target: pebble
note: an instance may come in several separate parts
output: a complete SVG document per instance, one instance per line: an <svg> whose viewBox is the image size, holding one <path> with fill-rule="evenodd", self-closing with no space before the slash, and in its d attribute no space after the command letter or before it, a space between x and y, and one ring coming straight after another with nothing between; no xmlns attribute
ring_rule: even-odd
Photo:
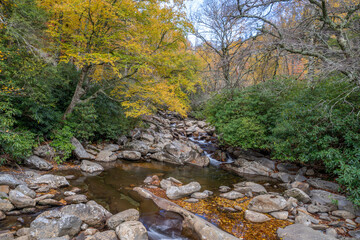
<svg viewBox="0 0 360 240"><path fill-rule="evenodd" d="M183 201L186 202L191 203L195 203L199 202L199 200L194 198L190 198Z"/></svg>

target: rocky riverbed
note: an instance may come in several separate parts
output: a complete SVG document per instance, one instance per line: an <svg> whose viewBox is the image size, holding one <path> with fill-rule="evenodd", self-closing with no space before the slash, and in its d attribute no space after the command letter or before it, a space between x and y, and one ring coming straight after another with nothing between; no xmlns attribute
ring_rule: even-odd
<svg viewBox="0 0 360 240"><path fill-rule="evenodd" d="M320 174L313 169L293 164L274 161L259 153L231 148L220 150L217 146L217 141L213 128L203 121L184 120L173 114L161 113L156 116L147 117L144 121L148 124L148 129L134 129L129 136L120 136L117 143L109 143L82 145L77 139L73 138L75 160L72 165L57 166L52 160L57 153L47 144L34 149L34 155L23 161L27 167L19 171L0 172L0 239L168 239L300 239L360 239L360 211L339 192L340 188L336 183L319 178ZM149 200L155 206L145 208L142 205L150 205ZM149 214L156 211L156 216Z"/></svg>

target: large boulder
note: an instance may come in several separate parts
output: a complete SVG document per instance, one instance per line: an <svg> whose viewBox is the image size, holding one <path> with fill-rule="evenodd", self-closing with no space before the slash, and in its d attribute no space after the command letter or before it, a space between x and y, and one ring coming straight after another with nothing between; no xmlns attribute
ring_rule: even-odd
<svg viewBox="0 0 360 240"><path fill-rule="evenodd" d="M314 230L311 228L302 224L294 224L284 228L280 228L277 230L277 234L280 239L285 240L332 240L336 240L336 238L332 236L326 235L323 233L319 231Z"/></svg>
<svg viewBox="0 0 360 240"><path fill-rule="evenodd" d="M128 221L119 225L116 229L116 233L119 239L122 240L147 240L148 238L147 231L145 227L141 222L137 221Z"/></svg>
<svg viewBox="0 0 360 240"><path fill-rule="evenodd" d="M354 214L356 210L354 206L350 201L346 199L346 197L341 195L335 194L322 190L311 190L310 192L310 196L312 199L312 203L315 204L319 205L328 206L333 210L339 209L340 210L345 210L350 212Z"/></svg>
<svg viewBox="0 0 360 240"><path fill-rule="evenodd" d="M172 186L167 189L166 192L167 197L171 199L178 199L192 194L192 193L200 191L201 187L201 185L197 182L192 182L188 184L183 186Z"/></svg>
<svg viewBox="0 0 360 240"><path fill-rule="evenodd" d="M262 223L270 220L272 219L264 214L256 212L250 210L246 210L245 213L245 219L251 222L260 223Z"/></svg>
<svg viewBox="0 0 360 240"><path fill-rule="evenodd" d="M286 208L287 206L287 202L283 197L269 194L265 195L260 195L253 198L250 202L248 206L248 209L254 211L264 213L268 213L276 211L280 211Z"/></svg>
<svg viewBox="0 0 360 240"><path fill-rule="evenodd" d="M182 165L183 165L183 162L179 159L175 157L168 153L164 152L156 152L158 153L151 154L150 157L151 159L156 160L161 162L165 162L173 164Z"/></svg>
<svg viewBox="0 0 360 240"><path fill-rule="evenodd" d="M207 156L203 155L205 156L200 156L198 153L197 156L193 158L188 160L187 163L193 165L201 167L205 167L209 165L210 164L210 160Z"/></svg>
<svg viewBox="0 0 360 240"><path fill-rule="evenodd" d="M222 167L227 170L234 172L239 175L241 176L246 175L255 175L266 176L270 176L273 171L269 168L265 166L264 167L261 163L254 161L249 161L245 159L241 158L240 158L236 160L235 160L234 164L227 164L223 166Z"/></svg>
<svg viewBox="0 0 360 240"><path fill-rule="evenodd" d="M339 188L340 188L339 184L332 182L316 178L310 178L312 179L308 179L307 182L308 183L313 187L316 188L328 190L334 192L338 192Z"/></svg>
<svg viewBox="0 0 360 240"><path fill-rule="evenodd" d="M74 236L80 232L80 228L82 223L81 219L76 216L72 215L63 215L57 211L51 211L41 215L36 218L30 225L30 236L34 239L43 239L60 237L68 235L69 236Z"/></svg>
<svg viewBox="0 0 360 240"><path fill-rule="evenodd" d="M311 201L311 198L303 191L297 188L293 188L286 190L284 193L284 195L288 197L292 197L296 199L301 202L306 203L307 203Z"/></svg>
<svg viewBox="0 0 360 240"><path fill-rule="evenodd" d="M117 155L113 152L108 150L104 150L99 152L95 159L96 161L105 162L111 162L116 160L117 159Z"/></svg>
<svg viewBox="0 0 360 240"><path fill-rule="evenodd" d="M35 184L46 184L48 185L52 188L57 188L62 187L69 186L69 183L64 176L59 176L50 174L46 174L39 177L36 177L32 182Z"/></svg>
<svg viewBox="0 0 360 240"><path fill-rule="evenodd" d="M26 165L32 168L46 171L51 170L53 167L53 165L45 160L37 156L34 155L27 158L24 160L25 165Z"/></svg>
<svg viewBox="0 0 360 240"><path fill-rule="evenodd" d="M107 144L104 148L103 150L106 150L114 152L118 151L120 148L120 146L116 144Z"/></svg>
<svg viewBox="0 0 360 240"><path fill-rule="evenodd" d="M36 201L30 197L16 190L11 190L9 194L9 199L14 206L18 208L34 207L36 205Z"/></svg>
<svg viewBox="0 0 360 240"><path fill-rule="evenodd" d="M150 149L148 144L143 141L135 140L131 142L130 142L125 145L125 149L130 150L137 151L141 153L141 155L145 156L149 151Z"/></svg>
<svg viewBox="0 0 360 240"><path fill-rule="evenodd" d="M118 226L124 222L127 221L135 221L139 220L139 215L140 217L139 211L138 211L135 209L128 209L112 216L108 219L107 218L106 224L109 228L115 230L117 226Z"/></svg>
<svg viewBox="0 0 360 240"><path fill-rule="evenodd" d="M111 214L108 213L103 207L92 201L89 202L85 204L82 203L69 205L64 207L60 210L62 214L69 215L74 215L80 218L82 221L90 226L97 228L102 228L104 225L106 220Z"/></svg>
<svg viewBox="0 0 360 240"><path fill-rule="evenodd" d="M118 154L118 158L120 158L128 160L132 160L137 161L135 160L140 160L142 155L141 154L140 152L134 151L123 151Z"/></svg>
<svg viewBox="0 0 360 240"><path fill-rule="evenodd" d="M87 160L83 160L81 164L80 168L82 171L90 173L99 172L103 171L104 169L100 164L92 162Z"/></svg>
<svg viewBox="0 0 360 240"><path fill-rule="evenodd" d="M15 187L21 184L27 185L26 184L26 183L18 179L14 176L9 174L0 174L0 185L7 185L14 188Z"/></svg>
<svg viewBox="0 0 360 240"><path fill-rule="evenodd" d="M77 159L82 160L94 160L94 156L88 153L84 148L80 142L74 137L71 140L71 142L75 149L74 148L74 153L77 158Z"/></svg>

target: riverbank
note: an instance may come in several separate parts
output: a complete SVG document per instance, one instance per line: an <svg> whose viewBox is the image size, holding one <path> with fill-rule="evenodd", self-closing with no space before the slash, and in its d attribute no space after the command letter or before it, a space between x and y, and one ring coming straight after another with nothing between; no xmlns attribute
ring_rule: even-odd
<svg viewBox="0 0 360 240"><path fill-rule="evenodd" d="M0 180L1 189L4 194L1 203L4 219L0 221L1 230L10 230L9 236L19 229L26 233L22 239L43 239L45 233L47 238L69 236L78 239L133 239L123 237L133 233L142 234L140 239L162 239L158 232L154 233L145 217L152 211L158 213L161 208L171 213L175 211L178 215L170 217L167 213L157 225L168 226L167 220L183 228L166 228L165 234L170 234L171 239L211 239L197 227L198 221L187 221L190 215L186 210L202 217L213 224L208 225L222 236L231 234L238 238L249 239L271 239L291 237L296 233L291 226L301 229L303 235L293 239L316 239L335 239L358 234L359 225L358 210L338 192L339 186L335 183L315 178L319 175L316 171L292 164L273 161L260 154L233 148L230 152L219 151L213 129L204 122L179 118L175 115L166 113L144 119L150 126L146 129L135 129L130 136L121 136L116 144L97 144L84 146L73 138L72 143L76 147L74 154L77 158L73 163L58 167L50 160L55 153L46 145L34 150L34 155L25 161L28 167L36 170L25 169L16 173L11 171L6 174L2 172ZM124 210L133 209L130 222L122 221L115 227L107 224L111 214L123 216L128 214ZM64 222L76 227L48 231L46 225L50 218L52 225L60 226ZM159 198L175 203L179 206L170 209L156 203ZM182 192L190 182L198 182L195 188ZM150 202L146 198L154 200L157 206L143 207ZM98 215L89 217L85 211L97 211ZM116 229L124 222L127 230ZM134 189L143 197L134 195L133 187L143 187ZM172 178L179 179L182 183L178 182Z"/></svg>

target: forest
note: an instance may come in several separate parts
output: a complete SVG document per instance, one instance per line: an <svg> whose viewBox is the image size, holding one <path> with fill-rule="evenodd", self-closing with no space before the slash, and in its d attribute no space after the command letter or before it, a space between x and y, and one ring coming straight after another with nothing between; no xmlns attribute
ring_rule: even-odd
<svg viewBox="0 0 360 240"><path fill-rule="evenodd" d="M161 110L175 112L184 117L190 116L208 121L214 127L223 145L255 150L268 154L274 159L318 166L334 177L355 204L360 205L360 5L359 0L204 0L195 11L189 13L184 0L88 0L0 0L0 165L19 164L31 154L33 148L45 142L50 144L59 153L54 161L61 163L71 158L74 148L70 141L73 136L83 142L114 141L136 127L145 127L144 117Z"/></svg>

